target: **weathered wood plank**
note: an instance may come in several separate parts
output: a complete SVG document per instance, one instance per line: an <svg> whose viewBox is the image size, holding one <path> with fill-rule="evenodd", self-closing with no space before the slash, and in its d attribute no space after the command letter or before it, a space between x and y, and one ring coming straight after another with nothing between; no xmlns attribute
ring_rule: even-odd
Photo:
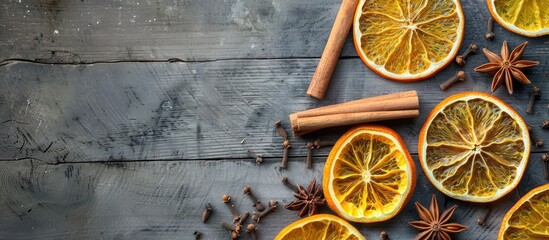
<svg viewBox="0 0 549 240"><path fill-rule="evenodd" d="M258 166L246 160L216 161L168 161L117 163L88 163L49 165L26 160L0 163L0 213L2 217L0 224L0 237L6 239L98 239L192 239L192 233L197 230L205 234L205 239L227 239L230 235L220 227L220 221L232 219L230 212L220 201L222 194L231 194L238 211L253 211L250 200L241 193L243 185L249 185L263 202L273 199L279 201L279 209L258 224L261 239L272 239L285 226L298 218L296 213L281 207L293 199L289 190L279 183L280 176L289 176L295 183L306 184L313 178L321 181L323 164L316 164L314 170L305 170L305 163L291 163L289 170L279 170L277 161L269 160ZM443 196L434 189L418 166L418 182L414 195L399 216L387 222L376 224L355 224L368 239L378 239L380 231L387 231L392 239L410 239L418 232L406 223L418 219L414 204L415 200L428 205L431 193L436 193L441 204ZM463 203L448 199L447 206L460 205L452 220L468 225L470 229L456 235L454 239L495 239L502 217L518 197L516 190L493 205L492 213L484 227L476 225L477 218L483 213L485 205ZM519 188L521 194L544 183L541 168L540 154L533 154L526 173ZM214 213L205 225L200 220L200 213L206 203L212 203ZM332 212L326 206L322 212Z"/></svg>
<svg viewBox="0 0 549 240"><path fill-rule="evenodd" d="M67 63L113 61L130 61L167 60L171 58L177 58L188 61L195 61L219 59L255 58L320 57L341 1L339 0L305 1L281 0L270 1L264 0L206 0L196 1L180 0L142 1L126 0L113 2L108 0L88 1L38 0L10 0L0 2L0 61L8 59L24 59L42 62L63 62ZM466 31L464 43L489 43L483 39L486 29L486 24L489 14L484 0L462 1L466 20ZM496 39L517 39L533 42L535 52L548 52L547 38L525 38L508 32L499 27L495 27ZM357 56L352 41L348 37L342 53L343 56Z"/></svg>
<svg viewBox="0 0 549 240"><path fill-rule="evenodd" d="M171 63L70 65L13 64L0 68L0 133L0 160L35 158L51 163L85 161L134 160L245 158L248 148L269 158L282 155L281 139L274 130L273 123L281 118L288 129L290 113L318 106L388 93L417 89L420 97L420 118L385 123L401 134L412 153L417 152L417 137L423 122L434 105L450 94L471 90L489 92L491 77L472 73L474 80L454 86L448 92L441 92L437 85L458 69L452 66L430 80L406 84L398 83L382 79L363 66L359 59L347 59L340 62L325 100L320 102L304 95L314 69L317 60L242 60L201 63ZM549 99L544 94L535 107L535 114L525 114L530 86L516 86L515 94L509 95L501 88L493 94L503 99L524 116L527 122L537 125L549 117L547 106ZM337 128L294 140L291 156L305 156L306 139L324 138L335 139L348 128ZM534 83L542 88L543 93L549 93L549 84L544 84L546 68L542 66L527 72ZM469 71L486 60L482 56L474 56L465 68ZM548 135L541 128L534 128L539 136ZM326 149L317 153L327 155Z"/></svg>

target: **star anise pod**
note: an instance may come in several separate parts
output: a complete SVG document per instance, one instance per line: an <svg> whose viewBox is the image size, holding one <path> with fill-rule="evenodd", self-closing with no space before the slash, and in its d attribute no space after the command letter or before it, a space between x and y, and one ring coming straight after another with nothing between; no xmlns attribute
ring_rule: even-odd
<svg viewBox="0 0 549 240"><path fill-rule="evenodd" d="M293 196L297 198L297 200L291 202L285 205L284 208L295 211L299 211L298 216L302 217L306 214L309 216L316 214L320 206L324 205L325 201L321 188L321 185L315 188L316 182L314 178L306 189L298 184L296 184L298 188L298 192L293 193Z"/></svg>
<svg viewBox="0 0 549 240"><path fill-rule="evenodd" d="M474 69L476 72L494 75L491 87L492 92L496 90L500 86L501 86L504 82L510 95L513 93L513 85L512 79L514 78L523 84L530 84L530 80L523 74L521 70L538 65L539 61L521 60L520 59L528 42L525 42L516 47L509 55L508 47L506 41L504 41L501 50L501 57L485 48L482 50L490 62L479 66Z"/></svg>
<svg viewBox="0 0 549 240"><path fill-rule="evenodd" d="M429 210L417 202L415 203L421 221L413 221L408 224L422 231L415 238L415 240L451 240L449 233L457 233L463 231L469 227L456 223L448 223L457 206L456 204L450 208L446 210L440 215L437 201L435 196L433 194Z"/></svg>

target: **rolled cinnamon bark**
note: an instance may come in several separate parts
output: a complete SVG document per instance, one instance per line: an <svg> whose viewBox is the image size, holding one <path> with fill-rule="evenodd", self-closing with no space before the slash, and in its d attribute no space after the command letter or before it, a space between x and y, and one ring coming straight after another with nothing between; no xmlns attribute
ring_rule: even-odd
<svg viewBox="0 0 549 240"><path fill-rule="evenodd" d="M318 99L323 99L324 96L327 89L341 53L341 51L352 25L354 14L358 5L359 0L343 0L337 15L327 42L319 63L312 78L311 82L307 91L308 95Z"/></svg>
<svg viewBox="0 0 549 240"><path fill-rule="evenodd" d="M406 92L368 98L317 108L291 114L290 119L293 135L298 136L325 128L387 120L401 119L417 117L419 114L419 99L415 91Z"/></svg>

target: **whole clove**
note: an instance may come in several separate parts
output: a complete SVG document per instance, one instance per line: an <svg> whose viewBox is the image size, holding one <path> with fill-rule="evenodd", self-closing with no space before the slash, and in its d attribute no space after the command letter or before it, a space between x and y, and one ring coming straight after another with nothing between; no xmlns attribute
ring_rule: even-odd
<svg viewBox="0 0 549 240"><path fill-rule="evenodd" d="M246 232L248 232L250 236L250 239L253 240L257 240L257 235L256 230L257 230L254 224L251 223L247 225Z"/></svg>
<svg viewBox="0 0 549 240"><path fill-rule="evenodd" d="M282 168L286 168L289 155L289 149L291 148L291 144L288 138L288 135L286 131L281 125L281 121L279 120L275 122L275 127L278 133L283 139L284 140L282 144L284 148L284 151L280 166Z"/></svg>
<svg viewBox="0 0 549 240"><path fill-rule="evenodd" d="M491 40L495 37L495 34L493 32L493 27L494 21L493 17L490 17L488 21L487 28L487 32L485 36L486 39Z"/></svg>
<svg viewBox="0 0 549 240"><path fill-rule="evenodd" d="M544 143L544 140L540 138L538 138L535 134L531 125L527 125L528 130L530 135L530 138L534 145L539 148L543 147Z"/></svg>
<svg viewBox="0 0 549 240"><path fill-rule="evenodd" d="M537 98L541 93L541 91L539 87L535 86L532 89L530 94L528 103L526 112L531 114L532 112L533 114L533 107L535 102Z"/></svg>
<svg viewBox="0 0 549 240"><path fill-rule="evenodd" d="M231 204L230 199L231 201L231 197L228 195L224 195L222 198L223 204L224 202L229 209L233 215L233 222L237 222L239 221L241 217L237 210L236 210L235 206Z"/></svg>
<svg viewBox="0 0 549 240"><path fill-rule="evenodd" d="M263 158L261 154L256 154L251 150L247 150L247 155L255 160L256 164L258 164L258 165L262 163L263 162Z"/></svg>
<svg viewBox="0 0 549 240"><path fill-rule="evenodd" d="M478 46L474 43L469 46L469 47L464 53L456 57L455 62L460 66L464 66L465 64L465 60L469 54L474 53L476 53Z"/></svg>
<svg viewBox="0 0 549 240"><path fill-rule="evenodd" d="M209 218L213 210L213 209L210 203L207 203L201 214L201 219L204 224Z"/></svg>
<svg viewBox="0 0 549 240"><path fill-rule="evenodd" d="M298 188L297 185L294 184L290 182L286 176L285 176L281 178L281 183L283 183L283 184L294 192L298 192Z"/></svg>
<svg viewBox="0 0 549 240"><path fill-rule="evenodd" d="M254 212L251 219L259 223L262 218L263 218L270 213L275 211L278 203L276 200L271 200L270 199L268 208L266 209L262 212Z"/></svg>
<svg viewBox="0 0 549 240"><path fill-rule="evenodd" d="M231 239L237 239L239 236L239 232L241 228L241 226L238 226L230 224L224 221L221 224L221 226L225 229L230 231L231 233Z"/></svg>
<svg viewBox="0 0 549 240"><path fill-rule="evenodd" d="M465 72L461 70L460 70L452 77L441 84L439 86L442 91L444 91L451 86L458 82L462 82L465 81Z"/></svg>
<svg viewBox="0 0 549 240"><path fill-rule="evenodd" d="M541 128L548 129L549 127L549 120L544 120L540 126Z"/></svg>
<svg viewBox="0 0 549 240"><path fill-rule="evenodd" d="M380 234L380 239L383 240L387 240L389 239L388 234L384 231L383 230Z"/></svg>
<svg viewBox="0 0 549 240"><path fill-rule="evenodd" d="M197 240L201 238L202 234L200 231L195 231L193 234L195 238L195 240Z"/></svg>
<svg viewBox="0 0 549 240"><path fill-rule="evenodd" d="M265 210L265 207L258 199L253 193L250 186L245 186L243 190L243 193L249 197L251 199L253 203L253 207L257 209L258 211L262 211Z"/></svg>
<svg viewBox="0 0 549 240"><path fill-rule="evenodd" d="M331 146L335 145L336 141L334 140L320 140L318 139L313 142L315 149L318 149L324 147Z"/></svg>

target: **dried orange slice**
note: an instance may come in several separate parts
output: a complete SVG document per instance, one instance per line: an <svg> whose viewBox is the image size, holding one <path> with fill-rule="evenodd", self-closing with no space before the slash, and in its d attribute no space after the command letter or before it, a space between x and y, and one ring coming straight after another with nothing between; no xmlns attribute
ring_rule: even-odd
<svg viewBox="0 0 549 240"><path fill-rule="evenodd" d="M433 109L427 118L420 133L418 144L419 159L424 172L432 184L443 193L455 199L474 202L492 202L502 197L516 187L523 175L529 158L530 148L529 135L527 127L519 114L506 104L496 97L481 92L467 92L453 95L444 100Z"/></svg>
<svg viewBox="0 0 549 240"><path fill-rule="evenodd" d="M549 34L549 1L545 0L487 0L488 8L493 18L503 27L510 31L524 36L535 37Z"/></svg>
<svg viewBox="0 0 549 240"><path fill-rule="evenodd" d="M503 219L498 236L499 240L512 240L535 239L544 240L549 239L549 184L545 184L530 191L517 202L506 214Z"/></svg>
<svg viewBox="0 0 549 240"><path fill-rule="evenodd" d="M393 217L402 209L412 195L416 180L416 171L414 163L400 136L390 128L379 126L360 126L350 130L340 137L332 149L324 167L323 182L323 189L328 206L340 216L345 219L350 221L367 223L384 221Z"/></svg>
<svg viewBox="0 0 549 240"><path fill-rule="evenodd" d="M356 51L366 66L378 74L389 79L405 82L425 79L435 74L453 61L458 52L463 38L465 20L459 0L412 0L408 1L386 0L360 0L359 4L354 17L353 30L353 35Z"/></svg>
<svg viewBox="0 0 549 240"><path fill-rule="evenodd" d="M366 240L366 238L353 226L341 218L327 214L318 214L305 218L301 219L292 223L279 232L279 233L275 238L275 240L326 240Z"/></svg>

